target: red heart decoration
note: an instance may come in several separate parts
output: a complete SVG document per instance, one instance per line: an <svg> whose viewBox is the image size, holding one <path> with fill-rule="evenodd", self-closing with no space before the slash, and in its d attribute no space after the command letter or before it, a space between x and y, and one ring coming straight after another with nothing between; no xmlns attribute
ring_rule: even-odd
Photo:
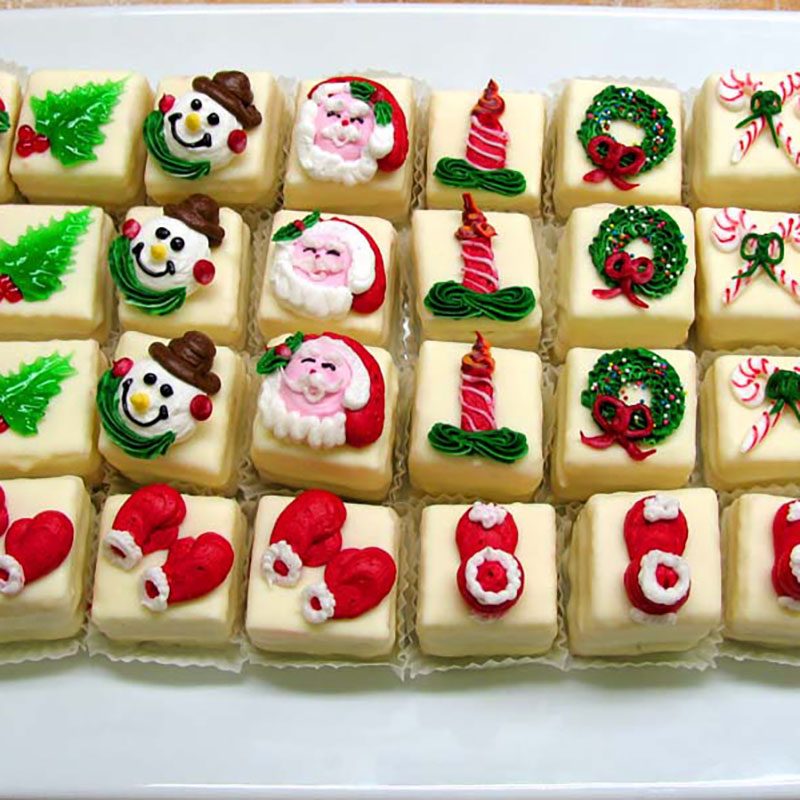
<svg viewBox="0 0 800 800"><path fill-rule="evenodd" d="M319 567L325 565L341 549L342 543L341 531L347 516L345 505L339 497L327 491L313 489L302 492L280 513L274 525L270 539L270 544L285 540L300 558L306 567Z"/></svg>
<svg viewBox="0 0 800 800"><path fill-rule="evenodd" d="M396 580L397 568L393 558L383 549L375 547L362 548L349 548L342 550L330 560L325 570L324 578L325 583L335 599L334 619L351 619L362 615L378 605L391 590Z"/></svg>
<svg viewBox="0 0 800 800"><path fill-rule="evenodd" d="M39 513L35 517L17 519L11 525L5 537L5 554L17 561L22 570L25 584L29 584L49 574L59 567L70 553L74 538L74 528L70 518L58 511L47 510ZM4 581L9 577L7 569L0 567L0 580Z"/></svg>
<svg viewBox="0 0 800 800"><path fill-rule="evenodd" d="M510 553L515 551L518 541L518 529L512 515L508 512L502 522L488 529L484 528L482 524L469 518L470 509L460 517L456 530L456 542L462 562L487 546Z"/></svg>
<svg viewBox="0 0 800 800"><path fill-rule="evenodd" d="M800 584L792 569L792 562L791 557L793 549L800 544L800 520L789 521L788 517L791 507L795 501L790 501L781 506L776 513L773 522L773 537L774 559L771 576L774 589L779 597L786 597L796 601L800 601Z"/></svg>

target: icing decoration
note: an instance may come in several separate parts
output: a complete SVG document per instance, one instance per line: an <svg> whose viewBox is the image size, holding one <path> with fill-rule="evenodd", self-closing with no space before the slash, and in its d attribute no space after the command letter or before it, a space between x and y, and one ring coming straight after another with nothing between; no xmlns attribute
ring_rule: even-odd
<svg viewBox="0 0 800 800"><path fill-rule="evenodd" d="M800 423L800 363L791 370L780 369L768 357L746 357L736 366L731 375L730 384L732 391L738 402L750 408L758 408L767 401L771 402L769 409L764 409L745 435L740 448L741 453L748 453L764 441L780 420L787 407Z"/></svg>
<svg viewBox="0 0 800 800"><path fill-rule="evenodd" d="M114 518L111 529L103 539L103 553L107 560L126 570L130 570L140 562L143 557L159 550L168 550L177 538L180 526L186 515L185 501L180 493L166 484L153 484L138 489L126 499Z"/></svg>
<svg viewBox="0 0 800 800"><path fill-rule="evenodd" d="M470 352L462 358L460 395L461 409L460 427L440 422L433 425L428 434L428 440L433 448L447 455L482 457L509 464L523 458L528 452L526 435L506 427L498 428L495 417L494 388L492 379L495 367L489 342L478 332Z"/></svg>
<svg viewBox="0 0 800 800"><path fill-rule="evenodd" d="M60 393L63 381L78 372L71 364L71 356L62 356L56 352L21 365L18 371L0 375L0 434L10 429L14 433L21 436L35 436L38 432L38 426L46 414L50 401Z"/></svg>
<svg viewBox="0 0 800 800"><path fill-rule="evenodd" d="M141 603L153 612L163 612L173 605L201 598L211 593L225 581L233 566L234 560L234 551L229 541L215 532L206 532L197 537L182 537L174 541L162 566L149 568L143 574L141 580Z"/></svg>
<svg viewBox="0 0 800 800"><path fill-rule="evenodd" d="M791 134L787 131L781 115L784 106L800 89L800 72L787 73L779 83L776 91L763 88L763 81L755 79L749 72L742 74L732 68L718 80L717 95L720 104L728 110L737 113L743 111L748 97L750 114L736 124L736 129L745 128L734 145L731 154L731 164L739 163L746 155L765 129L769 128L772 140L775 146L783 151L791 163L796 167L800 167L800 152Z"/></svg>
<svg viewBox="0 0 800 800"><path fill-rule="evenodd" d="M466 143L466 155L464 159L448 157L441 158L436 164L434 175L442 184L467 189L478 189L507 196L514 196L526 191L526 179L521 172L506 167L506 156L509 143L509 135L503 128L501 118L505 110L505 103L499 92L499 86L494 80L490 80L470 114L470 126Z"/></svg>
<svg viewBox="0 0 800 800"><path fill-rule="evenodd" d="M434 315L453 319L486 318L498 321L511 322L523 319L534 310L536 302L533 292L529 287L512 286L501 288L493 252L492 239L497 233L467 192L463 197L462 225L456 230L455 237L459 241L463 266L461 282L451 281L436 282L431 288L424 299L424 304Z"/></svg>
<svg viewBox="0 0 800 800"><path fill-rule="evenodd" d="M729 282L723 293L723 300L726 305L731 304L762 274L789 294L796 302L800 302L800 281L783 266L786 242L791 243L794 248L800 250L800 214L790 214L780 219L770 231L759 234L746 209L731 207L719 210L714 217L711 230L711 239L715 246L723 252L738 252L743 264Z"/></svg>
<svg viewBox="0 0 800 800"><path fill-rule="evenodd" d="M624 522L624 537L630 561L625 571L623 580L626 593L632 606L631 617L635 622L671 624L676 622L676 613L688 599L691 587L691 574L689 565L683 555L688 537L688 524L676 498L663 495L656 495L636 502L627 513ZM655 507L670 510L668 515L656 515L655 519L649 519Z"/></svg>
<svg viewBox="0 0 800 800"><path fill-rule="evenodd" d="M221 387L220 378L211 370L217 349L206 335L197 331L189 331L179 338L171 340L168 345L156 341L149 346L149 357L135 362L130 359L121 359L102 375L98 385L97 402L101 423L111 441L130 456L148 460L165 454L173 444L184 440L194 433L197 423L206 420L211 415L212 405L209 395L217 394Z"/></svg>
<svg viewBox="0 0 800 800"><path fill-rule="evenodd" d="M50 150L52 156L66 168L97 160L95 149L105 142L106 136L101 129L109 123L124 91L126 80L116 81L108 80L101 84L89 82L55 93L48 90L44 98L31 97L30 105L35 121L34 127L23 125L18 129L16 149L18 155L23 158Z"/></svg>
<svg viewBox="0 0 800 800"><path fill-rule="evenodd" d="M267 582L283 586L293 586L298 582L303 566L314 567L324 566L342 547L341 531L347 516L345 505L338 496L323 490L308 490L301 493L283 509L276 520L270 538L270 542L262 557L261 565L262 573Z"/></svg>
<svg viewBox="0 0 800 800"><path fill-rule="evenodd" d="M371 314L383 306L386 290L386 275L382 253L372 236L362 227L350 221L336 217L321 219L319 210L279 228L272 238L276 245L274 257L269 268L270 285L279 301L298 313L318 319L343 317L351 311L361 314Z"/></svg>
<svg viewBox="0 0 800 800"><path fill-rule="evenodd" d="M109 250L109 269L116 285L127 302L146 313L158 316L169 314L181 307L189 296L202 286L207 285L213 281L215 269L211 260L211 248L219 246L224 237L224 230L219 223L219 206L212 198L199 194L194 194L177 204L165 206L163 214L142 225L130 218L124 225L122 235L114 239Z"/></svg>
<svg viewBox="0 0 800 800"><path fill-rule="evenodd" d="M67 212L60 218L51 218L49 222L35 227L29 226L14 244L0 239L0 299L13 303L21 301L32 302L43 301L64 288L63 278L74 264L76 247L90 226L92 209L86 208L77 212Z"/></svg>
<svg viewBox="0 0 800 800"><path fill-rule="evenodd" d="M645 520L650 523L665 520L672 520L677 519L680 513L680 504L677 498L662 494L659 494L645 499L643 515Z"/></svg>
<svg viewBox="0 0 800 800"><path fill-rule="evenodd" d="M616 209L600 224L597 234L589 246L589 255L601 278L610 289L593 289L592 294L599 299L610 299L621 295L635 306L646 309L650 306L643 298L658 299L671 293L678 283L688 262L685 238L679 226L668 213L645 206L630 206ZM626 251L636 240L651 245L653 257L633 257Z"/></svg>
<svg viewBox="0 0 800 800"><path fill-rule="evenodd" d="M473 611L490 618L496 618L507 612L519 599L524 589L524 569L514 554L518 541L518 530L513 516L504 508L491 504L476 503L459 518L456 530L456 544L459 550L460 562L456 577L457 585L465 602Z"/></svg>
<svg viewBox="0 0 800 800"><path fill-rule="evenodd" d="M341 76L327 79L313 86L300 108L294 136L299 161L303 169L314 179L352 185L370 181L378 171L389 172L399 169L406 162L409 146L406 118L398 102L385 86L373 80L357 76Z"/></svg>
<svg viewBox="0 0 800 800"><path fill-rule="evenodd" d="M793 500L784 504L777 510L772 524L774 559L771 574L772 583L780 605L791 611L800 612L800 501Z"/></svg>
<svg viewBox="0 0 800 800"><path fill-rule="evenodd" d="M665 106L642 90L609 85L596 95L586 112L577 134L589 159L596 167L582 177L584 181L594 183L610 180L616 188L625 191L636 188L639 184L629 182L628 178L645 173L662 163L673 151L676 141L676 133L674 125ZM631 146L622 145L610 132L612 123L621 120L626 121L640 128L643 133L643 139L639 144Z"/></svg>
<svg viewBox="0 0 800 800"><path fill-rule="evenodd" d="M249 78L241 71L220 71L211 78L200 76L192 79L192 89L177 98L165 94L159 101L158 108L146 116L143 128L144 141L149 152L164 172L179 178L195 180L225 167L247 148L247 131L260 125L263 117L253 104L254 99Z"/></svg>
<svg viewBox="0 0 800 800"><path fill-rule="evenodd" d="M10 127L10 116L7 110L4 102L1 96L0 99L0 135L8 131Z"/></svg>
<svg viewBox="0 0 800 800"><path fill-rule="evenodd" d="M331 619L351 619L359 617L378 606L389 593L394 585L397 577L397 568L393 559L385 550L375 547L360 548L347 548L340 551L330 559L325 568L323 581L304 588L302 594L302 612L308 623L319 624Z"/></svg>
<svg viewBox="0 0 800 800"><path fill-rule="evenodd" d="M665 360L652 351L642 348L625 348L602 354L588 375L588 388L581 393L581 404L591 410L593 420L601 428L602 434L589 436L581 432L581 443L596 449L606 449L618 443L634 461L641 461L654 454L657 449L641 450L641 444L657 445L671 435L680 425L685 412L685 390L675 369Z"/></svg>
<svg viewBox="0 0 800 800"><path fill-rule="evenodd" d="M308 334L297 332L275 347L268 348L257 364L257 372L264 376L258 402L261 422L275 437L305 444L316 449L326 449L346 445L360 449L374 443L383 432L385 413L385 383L378 363L365 347L349 337L334 333Z"/></svg>

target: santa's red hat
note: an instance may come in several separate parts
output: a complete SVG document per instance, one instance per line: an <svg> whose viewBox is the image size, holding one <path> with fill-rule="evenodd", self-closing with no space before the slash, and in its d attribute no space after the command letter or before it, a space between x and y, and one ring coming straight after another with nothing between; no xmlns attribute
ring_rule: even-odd
<svg viewBox="0 0 800 800"><path fill-rule="evenodd" d="M774 558L772 573L772 583L781 605L792 610L800 611L800 500L793 500L782 505L778 510L773 521L773 536Z"/></svg>

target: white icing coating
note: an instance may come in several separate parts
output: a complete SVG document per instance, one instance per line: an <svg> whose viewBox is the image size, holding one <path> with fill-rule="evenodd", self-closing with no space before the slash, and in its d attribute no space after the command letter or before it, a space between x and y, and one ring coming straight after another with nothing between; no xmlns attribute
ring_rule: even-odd
<svg viewBox="0 0 800 800"><path fill-rule="evenodd" d="M639 585L645 597L651 602L661 605L671 605L681 600L688 594L691 583L691 576L689 564L683 557L676 554L655 549L647 552L641 559L638 580ZM663 587L657 580L657 568L662 565L674 570L677 575L678 579L673 587Z"/></svg>
<svg viewBox="0 0 800 800"><path fill-rule="evenodd" d="M789 506L787 513L787 522L795 522L800 521L800 499L792 502Z"/></svg>
<svg viewBox="0 0 800 800"><path fill-rule="evenodd" d="M300 577L303 565L302 560L288 542L282 540L269 545L263 554L261 562L261 568L263 576L268 583L287 587L296 585ZM279 560L287 567L287 574L281 574L275 570L275 565Z"/></svg>
<svg viewBox="0 0 800 800"><path fill-rule="evenodd" d="M484 529L490 529L502 523L505 519L508 513L506 509L494 503L484 503L476 500L473 504L468 513L468 518L474 522L480 523Z"/></svg>
<svg viewBox="0 0 800 800"><path fill-rule="evenodd" d="M20 563L14 558L7 554L0 555L0 570L7 572L7 577L0 580L0 594L8 596L14 596L20 593L25 585L25 579L24 572Z"/></svg>
<svg viewBox="0 0 800 800"><path fill-rule="evenodd" d="M671 626L677 624L677 614L673 612L661 615L655 615L644 612L636 608L631 608L629 613L632 620L637 623L645 625L662 626Z"/></svg>
<svg viewBox="0 0 800 800"><path fill-rule="evenodd" d="M142 575L140 587L140 595L142 605L154 612L162 612L167 609L170 590L169 584L166 575L161 567L153 567L146 570ZM156 588L158 593L152 598L147 594L146 587L148 583L152 583Z"/></svg>
<svg viewBox="0 0 800 800"><path fill-rule="evenodd" d="M107 560L125 570L130 570L140 562L143 556L141 549L130 532L125 530L113 529L104 537L102 545L104 556Z"/></svg>
<svg viewBox="0 0 800 800"><path fill-rule="evenodd" d="M320 582L304 588L301 595L302 611L304 617L309 623L316 624L323 623L333 616L335 609L336 602L335 597L324 582ZM316 609L310 604L314 598L319 602L320 608Z"/></svg>
<svg viewBox="0 0 800 800"><path fill-rule="evenodd" d="M516 599L520 592L522 577L518 563L514 556L505 551L490 547L486 547L469 557L465 569L465 580L467 589L479 604L486 606L496 606ZM478 579L478 570L486 561L497 562L503 567L506 574L507 582L506 587L499 592L484 590Z"/></svg>
<svg viewBox="0 0 800 800"><path fill-rule="evenodd" d="M680 511L680 504L677 498L663 494L657 494L646 499L644 503L644 510L643 515L646 521L651 523L664 520L673 520L678 518Z"/></svg>

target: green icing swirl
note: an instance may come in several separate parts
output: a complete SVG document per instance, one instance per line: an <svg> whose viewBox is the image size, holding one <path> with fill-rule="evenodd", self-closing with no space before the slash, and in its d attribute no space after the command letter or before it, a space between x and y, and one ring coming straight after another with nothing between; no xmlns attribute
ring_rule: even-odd
<svg viewBox="0 0 800 800"><path fill-rule="evenodd" d="M481 170L475 167L465 160L449 157L444 157L438 161L433 175L445 185L468 189L481 189L485 191L508 196L515 196L524 192L526 188L526 179L521 172L506 168L491 170Z"/></svg>
<svg viewBox="0 0 800 800"><path fill-rule="evenodd" d="M0 134L4 133L8 131L10 127L10 117L8 112L4 110L0 110Z"/></svg>
<svg viewBox="0 0 800 800"><path fill-rule="evenodd" d="M428 440L433 448L447 455L458 456L476 456L490 459L507 464L514 463L528 454L528 447L526 435L505 427L499 429L483 431L466 431L456 426L441 422L433 425L428 434Z"/></svg>
<svg viewBox="0 0 800 800"><path fill-rule="evenodd" d="M491 293L478 293L455 281L435 282L424 299L424 305L436 316L454 319L485 318L497 321L512 322L522 319L534 310L536 302L533 292L529 287L510 286Z"/></svg>
<svg viewBox="0 0 800 800"><path fill-rule="evenodd" d="M163 128L164 113L154 109L145 119L143 126L143 135L147 149L163 170L173 176L191 180L195 180L208 175L211 171L211 162L206 160L195 162L180 158L172 154L167 146Z"/></svg>

